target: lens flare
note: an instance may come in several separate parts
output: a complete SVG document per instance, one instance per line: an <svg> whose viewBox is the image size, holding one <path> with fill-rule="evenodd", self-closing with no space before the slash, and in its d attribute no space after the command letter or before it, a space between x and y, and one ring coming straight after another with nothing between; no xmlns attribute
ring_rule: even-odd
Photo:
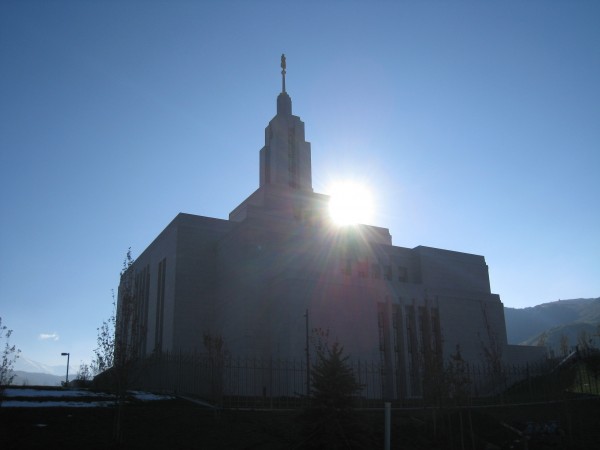
<svg viewBox="0 0 600 450"><path fill-rule="evenodd" d="M366 224L371 223L373 216L373 201L369 190L363 185L353 182L338 182L333 185L330 190L329 213L333 222L338 225Z"/></svg>

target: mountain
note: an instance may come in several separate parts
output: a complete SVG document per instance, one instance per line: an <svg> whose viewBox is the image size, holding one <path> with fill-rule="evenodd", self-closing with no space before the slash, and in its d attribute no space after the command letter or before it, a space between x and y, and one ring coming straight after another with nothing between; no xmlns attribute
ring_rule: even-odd
<svg viewBox="0 0 600 450"><path fill-rule="evenodd" d="M555 354L561 354L561 339L566 339L565 343L570 348L580 344L579 341L583 332L590 342L595 347L600 347L600 342L598 334L598 325L580 322L576 322L551 328L522 342L525 345L538 345L540 340L544 340L545 344L548 349L554 350Z"/></svg>
<svg viewBox="0 0 600 450"><path fill-rule="evenodd" d="M60 386L61 382L65 381L65 376L61 376L53 375L46 373L25 372L23 371L18 370L14 371L15 377L13 380L12 384L18 386Z"/></svg>
<svg viewBox="0 0 600 450"><path fill-rule="evenodd" d="M599 333L600 319L600 298L593 298L589 299L583 299L561 300L521 309L511 308L504 308L508 340L509 344L520 344L535 345L540 341L540 337L545 333L544 337L549 348L559 349L562 334L567 337L569 346L576 345L581 332L585 331L591 337ZM598 345L599 337L594 337L594 343Z"/></svg>
<svg viewBox="0 0 600 450"><path fill-rule="evenodd" d="M50 366L27 358L22 355L16 360L14 367L15 371L20 371L32 373L37 373L54 375L59 376L65 376L67 365L62 365ZM74 370L77 370L69 363L69 373L75 373Z"/></svg>
<svg viewBox="0 0 600 450"><path fill-rule="evenodd" d="M47 365L30 359L21 355L16 361L14 367L15 378L13 380L12 384L18 386L22 385L37 386L58 386L66 379L66 365ZM78 369L69 364L69 379L71 380L75 378Z"/></svg>
<svg viewBox="0 0 600 450"><path fill-rule="evenodd" d="M37 386L58 386L65 380L67 365L48 365L30 359L20 354L14 365L14 371L15 377L12 384L18 386L22 385ZM69 364L69 380L73 380L78 372L76 368Z"/></svg>

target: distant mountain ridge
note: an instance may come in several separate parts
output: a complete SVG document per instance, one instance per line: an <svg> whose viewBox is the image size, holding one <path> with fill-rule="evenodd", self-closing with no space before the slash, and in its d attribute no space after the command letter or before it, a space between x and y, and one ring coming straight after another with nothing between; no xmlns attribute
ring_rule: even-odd
<svg viewBox="0 0 600 450"><path fill-rule="evenodd" d="M600 297L598 298L560 300L522 309L504 307L508 341L511 344L519 344L536 345L543 333L545 334L547 346L557 350L562 335L567 336L570 347L576 345L578 337L583 330L598 343L600 337L594 337L598 332L598 328L600 324Z"/></svg>
<svg viewBox="0 0 600 450"><path fill-rule="evenodd" d="M27 372L17 370L13 372L15 376L12 382L12 385L19 386L60 386L65 380L65 376L61 376L53 375L47 373L43 373Z"/></svg>
<svg viewBox="0 0 600 450"><path fill-rule="evenodd" d="M59 376L64 376L66 373L67 364L61 365L52 366L35 361L21 355L20 355L16 361L14 367L15 371L20 371L32 373L41 373L54 375ZM75 369L72 364L69 364L69 372L73 374Z"/></svg>
<svg viewBox="0 0 600 450"><path fill-rule="evenodd" d="M59 386L61 382L65 381L67 364L52 366L35 361L20 355L16 361L14 367L14 371L15 377L12 383L13 385L46 386ZM77 371L70 363L69 368L69 379L71 380L75 378Z"/></svg>

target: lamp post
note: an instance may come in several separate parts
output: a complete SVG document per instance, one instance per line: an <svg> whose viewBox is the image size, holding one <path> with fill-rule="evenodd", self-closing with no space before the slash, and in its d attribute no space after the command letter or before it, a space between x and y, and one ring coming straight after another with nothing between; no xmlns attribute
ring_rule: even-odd
<svg viewBox="0 0 600 450"><path fill-rule="evenodd" d="M68 379L69 367L70 353L66 352L61 353L61 356L67 356L67 363L66 378L65 387L68 387Z"/></svg>

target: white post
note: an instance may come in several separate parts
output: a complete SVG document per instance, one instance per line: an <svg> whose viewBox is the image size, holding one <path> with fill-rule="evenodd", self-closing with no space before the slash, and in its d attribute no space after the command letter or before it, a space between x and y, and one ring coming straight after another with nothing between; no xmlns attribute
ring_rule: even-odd
<svg viewBox="0 0 600 450"><path fill-rule="evenodd" d="M391 414L391 403L389 402L385 402L385 426L384 449L386 450L390 450L390 446Z"/></svg>

